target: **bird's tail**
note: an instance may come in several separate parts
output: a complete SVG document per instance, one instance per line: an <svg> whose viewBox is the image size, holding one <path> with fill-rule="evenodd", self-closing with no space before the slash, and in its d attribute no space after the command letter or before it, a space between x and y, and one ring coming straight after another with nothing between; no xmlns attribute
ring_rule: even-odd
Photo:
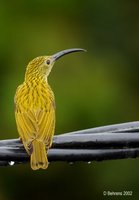
<svg viewBox="0 0 139 200"><path fill-rule="evenodd" d="M33 146L31 157L31 168L34 170L36 170L40 168L45 169L48 167L48 162L46 148L44 143L40 141L34 140L32 143L32 148Z"/></svg>

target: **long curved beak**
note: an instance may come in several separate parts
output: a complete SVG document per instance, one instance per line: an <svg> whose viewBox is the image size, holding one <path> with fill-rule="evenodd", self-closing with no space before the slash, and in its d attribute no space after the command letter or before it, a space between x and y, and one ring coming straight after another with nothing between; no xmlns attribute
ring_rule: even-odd
<svg viewBox="0 0 139 200"><path fill-rule="evenodd" d="M77 48L73 48L71 49L63 50L53 55L52 56L53 61L55 61L59 59L61 57L67 54L81 51L87 52L86 51L85 49Z"/></svg>

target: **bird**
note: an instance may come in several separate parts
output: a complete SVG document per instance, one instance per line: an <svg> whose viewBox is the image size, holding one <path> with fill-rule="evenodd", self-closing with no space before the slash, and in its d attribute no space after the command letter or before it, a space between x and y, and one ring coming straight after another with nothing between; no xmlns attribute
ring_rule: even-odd
<svg viewBox="0 0 139 200"><path fill-rule="evenodd" d="M50 56L40 56L35 58L28 63L25 74L25 78L23 83L17 87L14 99L15 109L15 117L17 128L19 135L21 141L26 151L30 157L30 165L33 170L44 169L48 168L48 151L52 145L52 141L55 130L55 108L56 110L55 101L55 97L53 92L48 82L48 77L52 69L55 62L60 58L65 55L70 53L82 51L86 51L85 49L77 48L71 48L73 49L68 49L60 51Z"/></svg>

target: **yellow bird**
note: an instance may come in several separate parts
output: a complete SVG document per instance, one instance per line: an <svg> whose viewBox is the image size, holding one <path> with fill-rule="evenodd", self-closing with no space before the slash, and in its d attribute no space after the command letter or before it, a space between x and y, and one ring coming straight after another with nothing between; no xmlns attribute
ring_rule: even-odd
<svg viewBox="0 0 139 200"><path fill-rule="evenodd" d="M55 101L54 94L50 87L48 83L47 78L56 60L65 55L71 53L81 51L86 51L83 49L76 48L72 49L69 49L61 51L51 56L41 56L36 58L29 62L26 69L25 78L24 82L17 88L14 100L15 104L15 115L17 127L21 140L27 152L31 156L30 162L32 170L36 170L40 168L45 169L48 167L48 161L47 156L48 150L52 144L52 139L54 134L55 128Z"/></svg>

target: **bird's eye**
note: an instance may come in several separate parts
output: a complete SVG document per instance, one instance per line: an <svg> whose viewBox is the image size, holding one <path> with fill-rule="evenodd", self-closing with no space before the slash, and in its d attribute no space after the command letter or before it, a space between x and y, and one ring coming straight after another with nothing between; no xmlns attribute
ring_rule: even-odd
<svg viewBox="0 0 139 200"><path fill-rule="evenodd" d="M48 60L50 59L46 60L46 64L49 65L50 64L50 60Z"/></svg>

